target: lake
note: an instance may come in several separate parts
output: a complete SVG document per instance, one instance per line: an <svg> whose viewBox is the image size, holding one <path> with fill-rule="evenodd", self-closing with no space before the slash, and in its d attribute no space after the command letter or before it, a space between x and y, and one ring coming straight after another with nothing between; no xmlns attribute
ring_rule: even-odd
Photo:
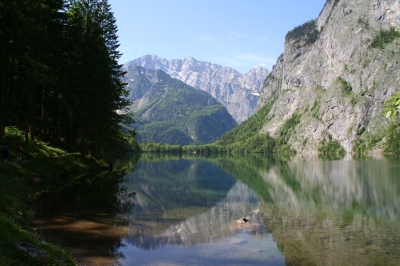
<svg viewBox="0 0 400 266"><path fill-rule="evenodd" d="M400 161L387 159L278 161L261 156L179 157L160 155L148 155L140 157L134 156L122 159L115 163L117 172L70 177L60 190L44 196L41 200L34 228L47 240L59 244L74 256L80 265L400 265ZM244 216L249 220L246 224L237 221Z"/></svg>

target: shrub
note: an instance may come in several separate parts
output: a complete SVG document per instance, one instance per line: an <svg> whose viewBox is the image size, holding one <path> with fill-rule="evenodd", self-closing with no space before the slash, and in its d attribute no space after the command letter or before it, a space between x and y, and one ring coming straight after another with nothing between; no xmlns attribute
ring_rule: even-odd
<svg viewBox="0 0 400 266"><path fill-rule="evenodd" d="M371 43L370 47L374 48L378 48L383 49L385 45L386 44L390 43L395 40L395 39L400 37L400 32L395 29L396 28L392 28L389 30L385 30L387 31L381 30L373 40Z"/></svg>
<svg viewBox="0 0 400 266"><path fill-rule="evenodd" d="M396 123L390 125L387 131L387 140L385 144L384 152L386 155L390 155L399 156L400 154L400 125Z"/></svg>
<svg viewBox="0 0 400 266"><path fill-rule="evenodd" d="M342 92L347 93L345 94L350 94L352 92L352 88L351 84L341 77L339 76L337 79L337 81L340 85Z"/></svg>
<svg viewBox="0 0 400 266"><path fill-rule="evenodd" d="M346 153L344 149L340 144L338 141L334 140L333 141L331 136L329 136L329 140L323 140L320 147L318 148L319 156L320 158L333 159L342 159L345 155Z"/></svg>

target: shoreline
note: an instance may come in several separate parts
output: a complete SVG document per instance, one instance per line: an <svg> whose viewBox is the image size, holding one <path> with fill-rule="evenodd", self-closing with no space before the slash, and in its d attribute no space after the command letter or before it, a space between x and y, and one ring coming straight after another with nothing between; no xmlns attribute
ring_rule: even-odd
<svg viewBox="0 0 400 266"><path fill-rule="evenodd" d="M46 241L35 231L33 222L36 215L35 200L39 198L41 194L57 189L57 187L68 181L68 177L64 178L67 173L93 171L93 170L100 171L106 164L102 161L96 160L93 158L85 158L77 154L73 154L56 158L52 157L58 153L55 153L48 157L41 156L36 158L26 158L22 164L17 164L10 161L6 164L2 163L0 169L0 265L76 265L75 259L63 248Z"/></svg>

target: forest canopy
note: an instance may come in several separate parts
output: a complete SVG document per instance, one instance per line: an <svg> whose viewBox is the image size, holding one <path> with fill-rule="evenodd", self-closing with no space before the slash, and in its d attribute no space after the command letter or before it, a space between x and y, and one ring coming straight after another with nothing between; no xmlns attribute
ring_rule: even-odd
<svg viewBox="0 0 400 266"><path fill-rule="evenodd" d="M64 141L78 149L84 154L103 155L108 152L119 148L126 143L127 136L121 133L121 123L130 118L123 110L129 103L123 98L126 94L125 84L121 82L122 71L118 61L120 57L116 21L107 0L0 0L0 142L4 139L6 126L16 126L25 131L25 138L27 142L40 138L51 141Z"/></svg>

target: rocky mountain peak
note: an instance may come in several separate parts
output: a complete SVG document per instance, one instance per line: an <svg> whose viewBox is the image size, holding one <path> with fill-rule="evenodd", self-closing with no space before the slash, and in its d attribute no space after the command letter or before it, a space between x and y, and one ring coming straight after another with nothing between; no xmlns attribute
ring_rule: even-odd
<svg viewBox="0 0 400 266"><path fill-rule="evenodd" d="M261 66L257 66L244 75L237 71L237 70L208 62L200 61L192 57L188 57L182 60L178 59L167 60L154 55L146 55L134 60L126 63L124 67L136 65L152 70L160 69L166 72L172 77L180 80L191 86L209 93L225 106L234 119L239 123L244 121L253 114L258 100L257 96L260 91L263 82L269 71Z"/></svg>

